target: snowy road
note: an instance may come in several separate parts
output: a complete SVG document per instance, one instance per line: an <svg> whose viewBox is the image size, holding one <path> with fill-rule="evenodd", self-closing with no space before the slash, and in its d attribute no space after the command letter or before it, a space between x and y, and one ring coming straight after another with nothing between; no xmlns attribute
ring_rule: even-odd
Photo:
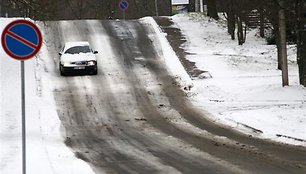
<svg viewBox="0 0 306 174"><path fill-rule="evenodd" d="M54 96L57 107L57 112L65 129L66 145L72 148L76 156L90 164L92 168L97 174L104 173L258 173L305 173L306 167L306 153L304 148L289 146L252 138L238 133L228 128L217 125L205 118L205 112L193 107L186 99L186 95L174 78L170 76L164 63L165 59L156 33L148 23L137 21L64 21L47 23L45 32L48 46L48 56L54 59L44 60L44 71L49 74L55 85L54 90ZM99 72L97 76L76 76L60 77L58 70L58 53L63 43L70 41L80 41L88 40L99 53L97 56Z"/></svg>

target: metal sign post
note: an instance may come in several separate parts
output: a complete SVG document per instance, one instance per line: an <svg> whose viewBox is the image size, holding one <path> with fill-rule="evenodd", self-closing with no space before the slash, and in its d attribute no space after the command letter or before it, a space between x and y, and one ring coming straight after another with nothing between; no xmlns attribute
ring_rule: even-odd
<svg viewBox="0 0 306 174"><path fill-rule="evenodd" d="M25 110L25 77L24 66L24 62L22 59L21 64L21 106L22 126L22 168L23 174L26 174L26 127Z"/></svg>
<svg viewBox="0 0 306 174"><path fill-rule="evenodd" d="M25 97L25 68L24 61L29 59L33 57L37 54L40 49L42 45L42 36L40 31L36 25L29 21L25 20L16 20L7 25L3 31L1 38L2 47L7 54L11 57L17 60L21 60L21 110L22 132L22 174L26 174L26 118Z"/></svg>
<svg viewBox="0 0 306 174"><path fill-rule="evenodd" d="M155 15L158 16L159 16L158 9L158 4L157 0L155 0Z"/></svg>

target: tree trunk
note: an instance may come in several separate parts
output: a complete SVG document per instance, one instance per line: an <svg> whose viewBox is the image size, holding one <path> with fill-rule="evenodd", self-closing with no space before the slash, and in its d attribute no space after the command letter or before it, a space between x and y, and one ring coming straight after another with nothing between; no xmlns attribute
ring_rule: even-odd
<svg viewBox="0 0 306 174"><path fill-rule="evenodd" d="M195 12L195 0L189 0L189 4L188 9L189 12Z"/></svg>
<svg viewBox="0 0 306 174"><path fill-rule="evenodd" d="M301 46L301 59L299 65L300 73L299 71L300 77L300 83L304 86L306 87L306 42L305 44L306 36L306 29L305 27L302 35L302 40L304 41L302 45ZM306 23L304 20L304 25L306 25Z"/></svg>
<svg viewBox="0 0 306 174"><path fill-rule="evenodd" d="M195 12L200 12L200 4L199 0L195 0Z"/></svg>
<svg viewBox="0 0 306 174"><path fill-rule="evenodd" d="M280 70L282 70L282 55L281 48L280 39L279 30L275 31L275 40L276 44L275 42L277 49L277 55L278 61L278 65L277 69Z"/></svg>
<svg viewBox="0 0 306 174"><path fill-rule="evenodd" d="M238 43L239 45L243 45L245 42L244 35L243 24L242 20L240 16L236 16L238 17L236 19L238 28L237 33Z"/></svg>
<svg viewBox="0 0 306 174"><path fill-rule="evenodd" d="M298 0L297 7L297 50L297 57L299 70L299 74L300 84L306 87L306 42L305 44L306 38L306 26L305 28L306 23L305 12L306 8L304 3L303 0Z"/></svg>
<svg viewBox="0 0 306 174"><path fill-rule="evenodd" d="M227 6L227 18L228 32L231 36L231 39L234 40L235 40L235 15L234 11L233 4L232 0L229 0Z"/></svg>
<svg viewBox="0 0 306 174"><path fill-rule="evenodd" d="M2 9L3 3L2 5L2 0L0 0L0 17L2 17Z"/></svg>
<svg viewBox="0 0 306 174"><path fill-rule="evenodd" d="M218 13L217 11L216 0L207 0L208 15L209 16L217 20L219 19Z"/></svg>
<svg viewBox="0 0 306 174"><path fill-rule="evenodd" d="M260 37L264 38L265 36L264 29L265 31L265 22L264 13L264 9L263 2L261 2L260 5Z"/></svg>
<svg viewBox="0 0 306 174"><path fill-rule="evenodd" d="M283 86L288 86L289 84L288 72L287 57L287 53L286 36L286 26L285 15L285 11L284 9L285 5L284 0L280 0L278 1L280 6L279 13L279 39L281 51L282 69L282 82Z"/></svg>
<svg viewBox="0 0 306 174"><path fill-rule="evenodd" d="M79 19L83 19L83 0L80 0L78 10L79 8Z"/></svg>

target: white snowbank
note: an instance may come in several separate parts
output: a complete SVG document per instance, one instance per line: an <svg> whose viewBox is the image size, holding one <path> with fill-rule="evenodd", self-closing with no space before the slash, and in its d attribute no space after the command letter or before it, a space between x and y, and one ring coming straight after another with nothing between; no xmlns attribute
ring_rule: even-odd
<svg viewBox="0 0 306 174"><path fill-rule="evenodd" d="M154 30L158 39L159 40L151 43L157 43L161 44L159 46L155 45L156 48L160 48L162 53L162 57L164 57L165 64L166 64L171 75L176 78L182 87L186 87L189 88L193 87L193 83L183 66L177 57L176 53L174 51L167 40L164 32L163 34L159 27L155 21L152 17L145 17L139 20L143 23L143 24L148 25ZM152 41L154 38L149 36Z"/></svg>

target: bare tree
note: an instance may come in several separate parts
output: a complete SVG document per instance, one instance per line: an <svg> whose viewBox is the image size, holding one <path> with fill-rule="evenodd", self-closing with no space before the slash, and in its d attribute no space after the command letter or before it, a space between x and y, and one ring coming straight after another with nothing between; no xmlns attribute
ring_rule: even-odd
<svg viewBox="0 0 306 174"><path fill-rule="evenodd" d="M209 16L217 20L219 19L217 8L216 4L216 0L207 0L207 2L208 16Z"/></svg>
<svg viewBox="0 0 306 174"><path fill-rule="evenodd" d="M61 2L57 1L41 0L8 0L8 2L19 14L19 16L28 17L37 20L49 20L56 19L57 17L57 9L61 4Z"/></svg>
<svg viewBox="0 0 306 174"><path fill-rule="evenodd" d="M234 40L235 40L235 30L236 26L235 28L236 23L235 16L234 4L233 0L227 0L225 3L227 4L224 6L228 7L226 8L227 20L228 32L231 36L231 39Z"/></svg>
<svg viewBox="0 0 306 174"><path fill-rule="evenodd" d="M228 32L231 36L232 40L236 39L235 38L235 34L236 26L237 23L237 32L238 44L241 45L245 43L246 37L246 27L247 27L245 23L246 19L246 15L247 9L244 8L245 4L245 1L243 4L241 1L233 0L227 0L225 1L226 7L226 13L228 28Z"/></svg>
<svg viewBox="0 0 306 174"><path fill-rule="evenodd" d="M0 0L0 17L2 17L2 10L3 2L4 1Z"/></svg>
<svg viewBox="0 0 306 174"><path fill-rule="evenodd" d="M238 12L236 16L237 28L237 35L238 43L239 45L243 45L245 43L246 39L246 25L244 23L242 15L243 15L242 13Z"/></svg>
<svg viewBox="0 0 306 174"><path fill-rule="evenodd" d="M265 15L264 10L265 12L264 7L264 3L265 2L261 1L260 0L259 5L260 21L260 35L263 39L265 36Z"/></svg>
<svg viewBox="0 0 306 174"><path fill-rule="evenodd" d="M285 12L284 7L285 9L285 1L283 0L278 0L279 6L279 15L278 13L279 19L279 36L280 52L280 57L282 64L282 80L283 86L288 86L289 84L288 73L287 56L287 52L286 33L286 25Z"/></svg>
<svg viewBox="0 0 306 174"><path fill-rule="evenodd" d="M300 84L305 86L306 88L306 41L306 6L305 1L301 0L296 0L296 4L297 24L297 58L299 69L299 74Z"/></svg>
<svg viewBox="0 0 306 174"><path fill-rule="evenodd" d="M9 6L11 11L15 13L14 17L15 16L24 16L39 20L49 20L72 19L114 19L122 17L122 12L119 8L119 4L120 0L51 0L0 0L2 1L8 1L10 5ZM129 4L128 10L126 12L126 18L131 19L138 18L146 16L152 16L156 15L156 11L158 11L159 15L171 15L171 0L156 0L157 7L155 4L155 0L128 0Z"/></svg>

